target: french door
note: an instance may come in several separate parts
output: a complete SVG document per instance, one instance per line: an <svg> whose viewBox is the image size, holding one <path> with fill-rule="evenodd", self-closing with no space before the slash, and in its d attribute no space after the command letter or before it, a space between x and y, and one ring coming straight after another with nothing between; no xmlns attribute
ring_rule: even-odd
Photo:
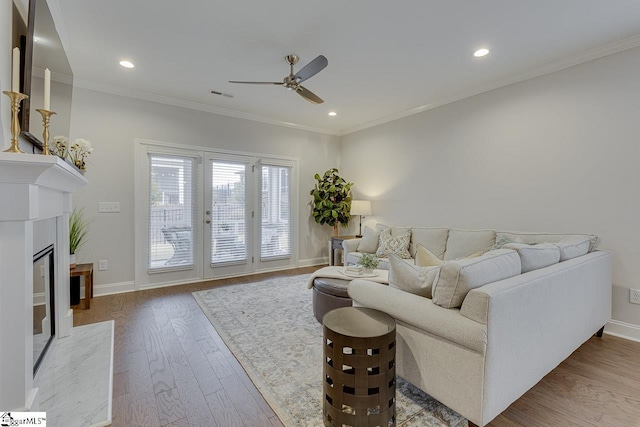
<svg viewBox="0 0 640 427"><path fill-rule="evenodd" d="M206 159L204 186L204 278L210 278L251 273L255 271L271 270L294 265L292 238L293 229L292 216L292 184L293 168L291 162L238 155L210 153Z"/></svg>
<svg viewBox="0 0 640 427"><path fill-rule="evenodd" d="M204 205L204 277L209 278L250 273L253 269L252 261L253 235L253 207L252 198L254 185L253 172L253 161L251 157L235 155L217 154L209 154L206 158L205 166Z"/></svg>
<svg viewBox="0 0 640 427"><path fill-rule="evenodd" d="M137 146L136 197L136 245L136 286L140 289L162 285L281 269L296 265L297 196L296 161L237 153L208 151L201 148L179 148L165 144L142 141Z"/></svg>

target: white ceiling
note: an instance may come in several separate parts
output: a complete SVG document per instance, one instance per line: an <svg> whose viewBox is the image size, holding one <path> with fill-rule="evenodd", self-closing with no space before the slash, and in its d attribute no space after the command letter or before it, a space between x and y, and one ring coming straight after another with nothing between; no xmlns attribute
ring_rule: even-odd
<svg viewBox="0 0 640 427"><path fill-rule="evenodd" d="M339 135L377 123L431 107L629 47L640 45L640 0L545 0L525 1L503 0L389 0L259 1L169 0L50 0L58 14L57 19L77 85L179 104L237 116L296 125ZM301 58L296 70L322 53L328 58L329 66L303 84L326 101L316 106L279 86L231 85L228 80L280 81L289 71L283 56L294 52ZM483 59L475 59L471 53L481 46L491 49L491 53ZM131 60L137 66L130 71L117 65L121 59ZM212 89L235 95L232 99L209 94ZM329 110L338 112L336 117L328 117Z"/></svg>

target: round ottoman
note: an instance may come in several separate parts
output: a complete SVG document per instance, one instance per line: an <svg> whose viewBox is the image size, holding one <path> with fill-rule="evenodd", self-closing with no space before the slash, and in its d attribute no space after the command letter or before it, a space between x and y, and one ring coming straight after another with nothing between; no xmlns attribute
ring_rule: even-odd
<svg viewBox="0 0 640 427"><path fill-rule="evenodd" d="M322 323L322 320L325 314L333 309L352 306L352 299L348 296L347 289L350 280L331 278L325 278L319 277L314 280L313 285L313 313L318 322Z"/></svg>

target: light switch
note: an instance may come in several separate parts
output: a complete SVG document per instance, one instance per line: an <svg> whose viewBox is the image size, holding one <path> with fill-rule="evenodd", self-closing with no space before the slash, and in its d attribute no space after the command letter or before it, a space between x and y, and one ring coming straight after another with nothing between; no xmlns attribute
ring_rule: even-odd
<svg viewBox="0 0 640 427"><path fill-rule="evenodd" d="M120 203L118 202L99 202L99 208L98 212L101 213L119 213L120 211Z"/></svg>

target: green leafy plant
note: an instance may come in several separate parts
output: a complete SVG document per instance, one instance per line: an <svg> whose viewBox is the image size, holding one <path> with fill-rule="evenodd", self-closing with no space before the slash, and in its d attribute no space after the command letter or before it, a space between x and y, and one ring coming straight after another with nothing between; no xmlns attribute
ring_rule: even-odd
<svg viewBox="0 0 640 427"><path fill-rule="evenodd" d="M313 205L312 214L315 221L320 224L327 224L333 226L335 231L337 231L337 224L340 223L345 228L348 224L350 217L351 199L351 188L354 183L349 183L339 176L338 169L333 168L326 171L323 176L315 173L314 178L318 181L310 193L313 197Z"/></svg>
<svg viewBox="0 0 640 427"><path fill-rule="evenodd" d="M86 220L84 216L84 209L80 209L74 208L70 216L69 223L69 240L70 254L75 254L76 252L87 240L88 228L90 221Z"/></svg>
<svg viewBox="0 0 640 427"><path fill-rule="evenodd" d="M379 264L379 260L377 256L375 254L363 253L357 262L357 265L361 266L365 269L372 269L372 270L377 268Z"/></svg>

